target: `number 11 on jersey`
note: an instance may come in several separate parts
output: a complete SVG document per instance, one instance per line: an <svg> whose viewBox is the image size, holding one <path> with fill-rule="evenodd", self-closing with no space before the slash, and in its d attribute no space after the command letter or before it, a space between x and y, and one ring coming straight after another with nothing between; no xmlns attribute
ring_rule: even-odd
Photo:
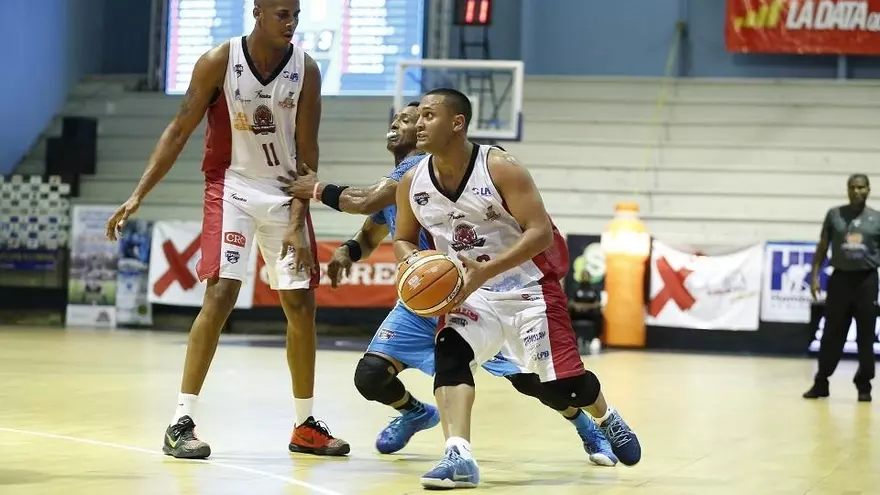
<svg viewBox="0 0 880 495"><path fill-rule="evenodd" d="M264 152L268 166L277 166L281 164L278 158L275 150L274 143L263 143L262 148Z"/></svg>

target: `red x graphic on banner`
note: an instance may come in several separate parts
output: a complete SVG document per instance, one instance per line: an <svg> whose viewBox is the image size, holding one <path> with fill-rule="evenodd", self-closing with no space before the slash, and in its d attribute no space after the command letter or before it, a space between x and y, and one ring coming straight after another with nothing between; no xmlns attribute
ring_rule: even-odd
<svg viewBox="0 0 880 495"><path fill-rule="evenodd" d="M177 252L172 242L168 240L163 243L162 248L169 266L168 270L164 273L154 285L153 290L156 295L160 296L176 281L180 283L181 287L185 290L189 290L196 285L197 281L186 264L198 252L200 245L200 240L197 236L187 247L181 254Z"/></svg>
<svg viewBox="0 0 880 495"><path fill-rule="evenodd" d="M657 258L656 264L658 272L664 284L663 289L650 301L649 305L648 312L652 317L656 317L670 300L673 300L680 309L684 311L688 310L697 302L684 285L685 280L693 271L686 268L682 268L675 271L664 257Z"/></svg>

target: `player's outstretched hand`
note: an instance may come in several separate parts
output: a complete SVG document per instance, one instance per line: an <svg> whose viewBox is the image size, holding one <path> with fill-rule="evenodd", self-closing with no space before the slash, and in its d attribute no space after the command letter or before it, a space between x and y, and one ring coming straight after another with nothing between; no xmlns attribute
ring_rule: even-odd
<svg viewBox="0 0 880 495"><path fill-rule="evenodd" d="M106 229L106 235L109 240L114 241L118 240L118 234L122 232L126 220L138 210L140 202L137 198L131 197L117 209L107 222Z"/></svg>
<svg viewBox="0 0 880 495"><path fill-rule="evenodd" d="M309 273L314 273L318 270L318 266L311 250L307 237L303 231L297 229L289 228L285 233L279 258L283 259L288 253L293 252L293 259L288 267L298 272L305 271Z"/></svg>
<svg viewBox="0 0 880 495"><path fill-rule="evenodd" d="M350 278L351 272L352 262L347 246L341 246L335 250L335 251L328 266L327 274L330 279L332 289L336 289L343 275Z"/></svg>
<svg viewBox="0 0 880 495"><path fill-rule="evenodd" d="M280 189L288 195L301 200L309 200L314 198L315 186L317 183L317 174L307 164L301 164L299 173L291 171L288 176L279 176L278 179L283 185Z"/></svg>
<svg viewBox="0 0 880 495"><path fill-rule="evenodd" d="M485 284L489 278L485 270L486 264L466 257L461 254L457 255L464 268L464 275L463 273L464 282L462 288L457 297L457 301L453 307L457 306L463 302L467 297Z"/></svg>

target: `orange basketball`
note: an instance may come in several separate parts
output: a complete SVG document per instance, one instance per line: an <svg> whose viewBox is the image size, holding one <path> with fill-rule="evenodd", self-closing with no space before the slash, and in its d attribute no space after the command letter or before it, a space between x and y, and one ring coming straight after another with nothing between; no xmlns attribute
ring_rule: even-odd
<svg viewBox="0 0 880 495"><path fill-rule="evenodd" d="M451 309L451 304L463 286L463 279L461 271L451 258L445 254L434 250L421 251L407 262L400 265L397 280L398 296L405 306L417 315L428 317L438 316L446 313Z"/></svg>

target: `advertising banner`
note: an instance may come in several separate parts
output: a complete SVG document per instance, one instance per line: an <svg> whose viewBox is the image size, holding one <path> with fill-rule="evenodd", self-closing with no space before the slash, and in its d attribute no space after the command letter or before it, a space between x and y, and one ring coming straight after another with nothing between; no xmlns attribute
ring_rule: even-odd
<svg viewBox="0 0 880 495"><path fill-rule="evenodd" d="M155 223L152 234L148 289L148 301L152 303L177 306L201 307L206 286L204 282L199 282L196 272L196 265L201 255L200 248L201 223L196 221L160 221ZM243 260L248 263L248 275L242 285L234 308L250 308L252 304L257 253L258 249L251 249L249 260Z"/></svg>
<svg viewBox="0 0 880 495"><path fill-rule="evenodd" d="M765 247L764 262L764 272L761 295L761 320L769 322L800 323L810 323L812 296L810 292L811 273L816 243L810 242L768 242ZM824 300L827 283L831 270L826 259L820 274L820 300Z"/></svg>
<svg viewBox="0 0 880 495"><path fill-rule="evenodd" d="M117 325L152 325L152 306L148 300L149 265L151 244L152 222L140 219L129 219L124 226L119 243L119 258L117 280L116 309Z"/></svg>
<svg viewBox="0 0 880 495"><path fill-rule="evenodd" d="M650 325L681 328L731 330L758 330L761 277L764 249L762 243L732 253L707 256L677 250L655 239L652 244L650 298L646 323Z"/></svg>
<svg viewBox="0 0 880 495"><path fill-rule="evenodd" d="M725 26L726 44L728 52L747 53L841 54L848 55L880 55L880 0L727 0Z"/></svg>
<svg viewBox="0 0 880 495"><path fill-rule="evenodd" d="M65 254L62 249L68 246L70 220L69 185L61 183L60 178L52 176L47 181L41 176L26 177L17 175L7 177L0 175L0 270L17 271L51 272L59 268L59 262Z"/></svg>
<svg viewBox="0 0 880 495"><path fill-rule="evenodd" d="M334 252L342 242L317 242L317 254L321 270L320 284L316 292L316 302L318 307L361 308L392 308L397 300L396 280L397 272L397 263L390 243L383 243L368 257L352 264L350 277L343 277L337 289L332 289L327 274L327 268ZM280 304L277 293L270 289L263 259L259 255L257 262L257 276L255 285L253 306L276 306Z"/></svg>
<svg viewBox="0 0 880 495"><path fill-rule="evenodd" d="M117 242L107 239L105 232L106 223L115 210L116 206L98 206L74 205L72 212L72 223L70 241L70 261L68 287L68 303L66 311L66 327L93 327L114 328L116 324L116 312L115 303L119 250Z"/></svg>

